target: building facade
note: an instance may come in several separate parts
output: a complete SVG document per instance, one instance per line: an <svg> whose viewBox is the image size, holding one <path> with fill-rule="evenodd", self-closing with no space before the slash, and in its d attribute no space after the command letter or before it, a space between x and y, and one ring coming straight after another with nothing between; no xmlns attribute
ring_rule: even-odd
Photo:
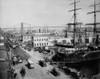
<svg viewBox="0 0 100 79"><path fill-rule="evenodd" d="M24 34L23 37L23 43L30 41L33 41L34 47L43 47L54 46L54 41L59 39L63 37L62 35L57 35L43 34L39 34L35 35L29 34ZM32 38L33 36L33 40Z"/></svg>
<svg viewBox="0 0 100 79"><path fill-rule="evenodd" d="M35 38L33 39L34 45L34 47L45 47L49 45L48 39L49 41L49 39L47 35L36 35L32 38Z"/></svg>
<svg viewBox="0 0 100 79"><path fill-rule="evenodd" d="M32 40L32 36L34 35L28 34L24 34L23 37L23 42L27 42Z"/></svg>

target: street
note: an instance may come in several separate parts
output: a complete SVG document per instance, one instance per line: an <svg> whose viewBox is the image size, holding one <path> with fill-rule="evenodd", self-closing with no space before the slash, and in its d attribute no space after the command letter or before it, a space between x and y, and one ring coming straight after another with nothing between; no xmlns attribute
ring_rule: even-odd
<svg viewBox="0 0 100 79"><path fill-rule="evenodd" d="M24 67L26 71L26 74L24 79L70 79L70 77L66 75L58 69L57 70L58 73L59 71L60 75L56 77L56 76L53 75L49 72L47 71L51 69L49 68L54 68L48 64L47 67L42 67L38 64L38 60L42 59L43 57L41 54L32 50L33 51L28 51L24 50L31 56L31 59L34 63L34 68L33 69L29 69L24 65L27 63L24 59L23 63L17 65L12 68L16 68L15 69L17 73L18 74L17 79L22 79L20 73L19 73L22 67Z"/></svg>

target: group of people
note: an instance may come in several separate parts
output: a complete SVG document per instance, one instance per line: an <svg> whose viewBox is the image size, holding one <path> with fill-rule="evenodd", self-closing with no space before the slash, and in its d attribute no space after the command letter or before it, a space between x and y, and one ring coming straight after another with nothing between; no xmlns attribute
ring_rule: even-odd
<svg viewBox="0 0 100 79"><path fill-rule="evenodd" d="M21 77L23 77L24 78L26 73L25 68L21 67L23 68L20 70Z"/></svg>
<svg viewBox="0 0 100 79"><path fill-rule="evenodd" d="M24 79L26 72L24 67L22 67L20 71L20 76L21 74L22 79ZM15 69L13 69L13 78L16 79L18 74L17 73Z"/></svg>

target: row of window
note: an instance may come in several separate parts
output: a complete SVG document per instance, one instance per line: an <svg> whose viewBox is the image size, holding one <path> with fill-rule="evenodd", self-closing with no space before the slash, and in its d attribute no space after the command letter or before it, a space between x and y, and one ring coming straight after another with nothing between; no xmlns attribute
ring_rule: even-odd
<svg viewBox="0 0 100 79"><path fill-rule="evenodd" d="M34 47L39 47L48 46L48 43L36 43L35 42Z"/></svg>
<svg viewBox="0 0 100 79"><path fill-rule="evenodd" d="M46 39L34 39L34 41L48 41L47 37Z"/></svg>
<svg viewBox="0 0 100 79"><path fill-rule="evenodd" d="M24 39L30 39L32 37L24 37Z"/></svg>
<svg viewBox="0 0 100 79"><path fill-rule="evenodd" d="M48 38L43 38L45 39L34 39L34 41L48 41ZM30 39L32 37L24 37L24 39Z"/></svg>

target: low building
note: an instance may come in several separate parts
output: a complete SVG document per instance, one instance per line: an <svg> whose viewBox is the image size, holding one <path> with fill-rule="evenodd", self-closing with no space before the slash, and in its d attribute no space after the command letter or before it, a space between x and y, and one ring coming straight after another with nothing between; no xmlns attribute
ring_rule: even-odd
<svg viewBox="0 0 100 79"><path fill-rule="evenodd" d="M34 35L33 39L34 45L34 47L45 47L49 45L48 39L49 41L48 35Z"/></svg>
<svg viewBox="0 0 100 79"><path fill-rule="evenodd" d="M62 35L57 35L43 34L38 34L34 35L30 34L24 34L23 37L23 43L26 42L34 40L33 41L34 47L43 47L54 46L54 41L59 39L63 37ZM32 38L33 35L33 40Z"/></svg>
<svg viewBox="0 0 100 79"><path fill-rule="evenodd" d="M23 34L23 42L27 42L32 40L32 36L34 35L31 34Z"/></svg>

